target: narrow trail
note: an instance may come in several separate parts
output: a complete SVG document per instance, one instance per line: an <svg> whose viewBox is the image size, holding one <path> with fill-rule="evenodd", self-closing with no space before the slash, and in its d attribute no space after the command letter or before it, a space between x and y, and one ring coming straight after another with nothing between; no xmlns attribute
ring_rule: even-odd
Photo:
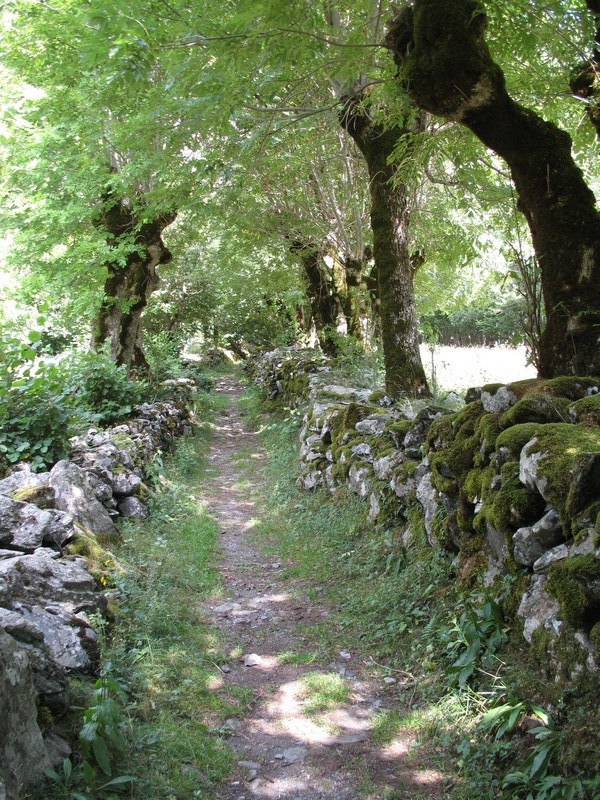
<svg viewBox="0 0 600 800"><path fill-rule="evenodd" d="M250 800L254 798L290 800L394 800L445 796L446 776L422 763L409 734L382 745L375 744L372 729L375 719L386 709L399 708L399 690L370 665L368 657L350 647L329 663L313 663L296 666L286 662L285 653L306 651L309 646L301 627L326 622L330 614L325 604L307 600L305 583L283 576L288 563L272 562L254 546L249 535L262 513L256 497L260 495L260 462L263 456L257 434L244 427L236 405L242 387L233 376L221 378L216 389L231 398L229 408L216 421L209 460L215 474L203 491L203 500L219 525L224 598L206 607L207 616L219 629L230 661L221 667L223 683L252 690L253 700L245 719L226 721L236 758L235 773L215 791L218 800ZM303 674L317 672L340 676L348 690L346 700L321 713L305 714L307 697ZM248 486L248 475L235 456L241 448L249 448L257 461L256 484Z"/></svg>

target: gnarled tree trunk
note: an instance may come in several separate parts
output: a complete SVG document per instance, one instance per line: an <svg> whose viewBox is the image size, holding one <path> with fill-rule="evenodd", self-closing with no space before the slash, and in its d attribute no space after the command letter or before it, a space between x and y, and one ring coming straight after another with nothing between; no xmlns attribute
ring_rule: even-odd
<svg viewBox="0 0 600 800"><path fill-rule="evenodd" d="M162 214L152 221L140 224L129 203L123 199L112 203L108 202L97 223L107 231L109 245L116 247L125 242L131 241L131 249L123 266L116 261L107 263L108 276L105 282L103 299L95 324L93 343L96 348L109 341L111 355L117 364L126 366L128 374L132 371L143 373L147 371L147 364L141 345L141 317L151 295L159 284L156 268L160 264L168 263L172 257L161 238L162 232L176 217L176 213Z"/></svg>
<svg viewBox="0 0 600 800"><path fill-rule="evenodd" d="M401 136L410 132L398 127L385 128L374 122L355 94L345 102L340 118L342 125L357 144L366 161L370 179L371 209L371 223L373 234L373 255L377 280L378 296L385 369L386 392L393 398L405 394L415 397L430 396L429 390L419 351L414 284L414 272L409 249L409 206L406 188L398 178L395 167L388 162Z"/></svg>
<svg viewBox="0 0 600 800"><path fill-rule="evenodd" d="M492 59L484 38L487 21L480 5L474 0L415 0L413 6L403 10L391 23L386 41L393 50L403 88L420 108L466 126L486 145L507 161L518 195L520 209L526 218L542 273L542 284L547 320L541 343L540 375L545 378L561 374L600 375L600 305L598 299L600 280L600 216L595 206L595 199L571 155L571 139L566 132L514 101L507 92L503 72Z"/></svg>
<svg viewBox="0 0 600 800"><path fill-rule="evenodd" d="M323 258L324 254L317 247L294 238L289 246L290 252L299 257L303 268L311 310L320 346L324 353L335 357L337 350L335 339L332 335L336 329L338 317L341 312L339 301L334 291L331 278L327 275Z"/></svg>

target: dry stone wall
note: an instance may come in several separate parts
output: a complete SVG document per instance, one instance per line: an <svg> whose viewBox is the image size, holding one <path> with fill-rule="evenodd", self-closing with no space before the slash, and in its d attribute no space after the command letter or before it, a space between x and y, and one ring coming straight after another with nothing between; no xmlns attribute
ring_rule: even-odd
<svg viewBox="0 0 600 800"><path fill-rule="evenodd" d="M93 429L73 439L70 459L57 463L48 473L34 474L26 464L0 481L0 707L3 713L0 728L0 798L17 799L23 790L42 782L44 768L63 760L69 748L53 731L51 721L63 715L69 708L68 675L94 673L99 665L98 642L89 615L105 612L108 596L89 570L85 557L101 551L117 535L115 520L120 517L144 518L148 514L147 499L151 493L145 481L154 459L171 448L175 439L192 431L189 409L183 401L146 404L135 407L132 420L104 431ZM44 730L38 725L40 707L46 708Z"/></svg>
<svg viewBox="0 0 600 800"><path fill-rule="evenodd" d="M482 585L491 592L513 586L504 604L509 623L518 625L550 680L572 679L585 670L596 674L600 660L600 387L595 379L570 377L487 386L469 391L464 407L455 412L429 405L414 410L393 402L382 392L342 387L330 382L325 362L306 351L280 350L263 355L250 370L269 397L293 406L304 405L305 414L300 436L301 486L307 490L324 489L333 493L342 488L364 498L370 522L393 524L403 547L410 547L415 535L415 512L423 525L430 546L453 552L457 578L467 587Z"/></svg>

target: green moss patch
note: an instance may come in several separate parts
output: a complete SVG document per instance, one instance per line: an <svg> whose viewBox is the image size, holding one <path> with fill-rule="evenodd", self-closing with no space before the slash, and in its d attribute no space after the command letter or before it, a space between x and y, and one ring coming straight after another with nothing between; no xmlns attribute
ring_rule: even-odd
<svg viewBox="0 0 600 800"><path fill-rule="evenodd" d="M596 426L600 425L600 394L596 394L581 399L574 402L569 406L569 412L572 418L581 425L588 426Z"/></svg>
<svg viewBox="0 0 600 800"><path fill-rule="evenodd" d="M518 424L532 422L537 423L570 422L568 411L569 403L567 399L544 393L532 393L526 395L500 417L500 427L505 428Z"/></svg>
<svg viewBox="0 0 600 800"><path fill-rule="evenodd" d="M590 629L600 621L600 562L593 555L589 554L566 559L553 565L549 571L546 589L559 601L562 618L574 627Z"/></svg>
<svg viewBox="0 0 600 800"><path fill-rule="evenodd" d="M600 429L567 424L550 424L540 426L536 434L536 443L530 447L529 452L543 453L537 468L537 476L545 481L544 498L559 511L565 528L569 527L573 518L597 498L600 481Z"/></svg>
<svg viewBox="0 0 600 800"><path fill-rule="evenodd" d="M517 425L511 427L499 434L496 440L496 449L503 447L507 448L515 458L518 458L523 447L532 439L536 437L540 428L540 424L531 422Z"/></svg>

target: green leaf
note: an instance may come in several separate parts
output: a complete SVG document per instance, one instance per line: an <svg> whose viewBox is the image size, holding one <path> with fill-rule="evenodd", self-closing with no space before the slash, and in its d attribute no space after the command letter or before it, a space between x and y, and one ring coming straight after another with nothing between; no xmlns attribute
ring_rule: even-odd
<svg viewBox="0 0 600 800"><path fill-rule="evenodd" d="M106 775L110 776L112 771L110 761L110 756L106 742L101 736L96 736L92 742L92 750L99 767Z"/></svg>
<svg viewBox="0 0 600 800"><path fill-rule="evenodd" d="M112 786L121 785L137 781L137 779L135 776L125 775L121 775L104 784L99 787L101 790Z"/></svg>

